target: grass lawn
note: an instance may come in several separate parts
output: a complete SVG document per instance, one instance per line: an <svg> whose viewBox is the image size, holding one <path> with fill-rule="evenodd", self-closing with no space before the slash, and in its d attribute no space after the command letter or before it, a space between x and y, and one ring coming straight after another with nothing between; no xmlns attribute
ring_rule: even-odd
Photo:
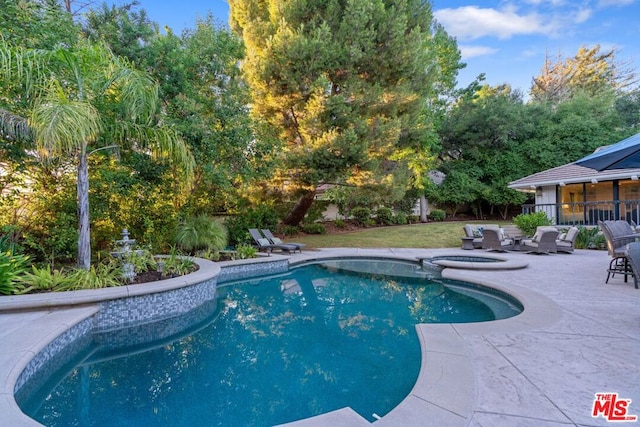
<svg viewBox="0 0 640 427"><path fill-rule="evenodd" d="M434 222L423 224L415 224L403 226L394 226L369 228L359 231L334 234L297 236L293 238L284 238L285 244L287 240L306 244L308 248L347 247L370 248L452 248L461 246L460 238L464 235L463 226L474 221L466 221L464 222ZM495 221L476 221L480 223L507 224L508 221L501 222Z"/></svg>

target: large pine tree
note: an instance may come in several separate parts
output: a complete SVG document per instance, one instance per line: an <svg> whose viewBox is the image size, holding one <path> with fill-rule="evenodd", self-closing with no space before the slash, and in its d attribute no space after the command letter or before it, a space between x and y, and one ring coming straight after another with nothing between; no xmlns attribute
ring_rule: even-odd
<svg viewBox="0 0 640 427"><path fill-rule="evenodd" d="M454 86L460 57L455 42L433 20L430 4L421 0L230 0L230 25L244 40L248 52L242 67L253 95L252 112L257 118L267 124L283 144L283 164L274 181L296 194L300 199L283 222L290 225L298 225L313 202L316 187L322 183L407 185L393 179L409 174L397 172L411 167L418 171L429 157L428 149L435 136L432 109L439 96Z"/></svg>

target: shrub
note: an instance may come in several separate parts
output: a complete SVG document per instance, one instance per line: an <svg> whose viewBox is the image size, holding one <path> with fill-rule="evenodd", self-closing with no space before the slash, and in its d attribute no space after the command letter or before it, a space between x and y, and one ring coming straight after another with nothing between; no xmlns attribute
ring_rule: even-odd
<svg viewBox="0 0 640 427"><path fill-rule="evenodd" d="M324 225L319 223L314 223L310 224L303 224L302 229L305 233L310 234L326 234L326 229Z"/></svg>
<svg viewBox="0 0 640 427"><path fill-rule="evenodd" d="M430 219L433 221L442 221L446 218L446 214L444 210L436 209L432 209L428 216L429 220Z"/></svg>
<svg viewBox="0 0 640 427"><path fill-rule="evenodd" d="M547 216L545 212L541 211L533 213L525 214L520 214L513 218L514 224L518 226L523 233L528 236L532 236L535 232L538 226L545 226L552 225L552 221Z"/></svg>
<svg viewBox="0 0 640 427"><path fill-rule="evenodd" d="M254 228L260 229L265 228L273 230L277 227L279 221L278 216L275 210L268 206L260 206L256 208L250 208L245 211L225 220L224 224L227 228L229 235L229 244L236 246L242 243L251 243L252 240L248 232L249 229Z"/></svg>
<svg viewBox="0 0 640 427"><path fill-rule="evenodd" d="M255 257L258 251L256 247L244 244L241 244L236 247L234 259L250 259Z"/></svg>
<svg viewBox="0 0 640 427"><path fill-rule="evenodd" d="M346 227L346 223L344 220L340 219L336 219L335 221L334 219L334 226L338 228L342 228Z"/></svg>
<svg viewBox="0 0 640 427"><path fill-rule="evenodd" d="M174 248L168 256L164 256L159 260L164 263L162 275L164 277L175 277L184 275L194 271L197 269L196 264L188 257L180 256Z"/></svg>
<svg viewBox="0 0 640 427"><path fill-rule="evenodd" d="M227 246L228 238L227 229L220 223L208 215L190 216L178 226L174 238L174 242L182 249L193 254L193 251L210 249L215 250L222 250Z"/></svg>
<svg viewBox="0 0 640 427"><path fill-rule="evenodd" d="M402 212L398 212L394 218L394 223L398 225L406 225L408 222L408 217L406 213Z"/></svg>
<svg viewBox="0 0 640 427"><path fill-rule="evenodd" d="M195 256L205 259L213 261L217 261L221 259L221 255L219 250L206 249L206 250L196 252Z"/></svg>
<svg viewBox="0 0 640 427"><path fill-rule="evenodd" d="M279 234L280 233L285 236L291 236L295 235L299 232L299 228L296 226L286 225L282 225L278 227Z"/></svg>
<svg viewBox="0 0 640 427"><path fill-rule="evenodd" d="M385 207L381 207L376 210L376 219L378 224L385 225L389 225L393 223L393 213L392 209Z"/></svg>
<svg viewBox="0 0 640 427"><path fill-rule="evenodd" d="M366 207L356 207L351 210L351 215L357 224L364 226L369 222L371 215L371 210Z"/></svg>
<svg viewBox="0 0 640 427"><path fill-rule="evenodd" d="M138 273L145 272L150 270L154 270L158 267L155 259L152 253L148 250L138 250L132 252L126 260L118 258L119 264L126 262L134 265L134 272Z"/></svg>
<svg viewBox="0 0 640 427"><path fill-rule="evenodd" d="M606 240L604 236L598 227L594 227L590 228L579 226L579 231L576 237L574 245L576 249L600 249L604 248L606 244Z"/></svg>

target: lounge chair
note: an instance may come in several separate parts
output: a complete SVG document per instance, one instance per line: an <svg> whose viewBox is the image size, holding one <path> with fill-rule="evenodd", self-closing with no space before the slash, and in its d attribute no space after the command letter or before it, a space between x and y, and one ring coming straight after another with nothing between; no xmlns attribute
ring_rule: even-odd
<svg viewBox="0 0 640 427"><path fill-rule="evenodd" d="M638 279L640 274L640 242L632 242L627 245L626 251L627 255L626 256L628 260L628 264L633 275L635 288L639 289Z"/></svg>
<svg viewBox="0 0 640 427"><path fill-rule="evenodd" d="M267 238L262 235L258 229L249 229L249 232L253 239L259 251L264 251L270 254L274 250L278 249L283 252L289 253L294 252L299 249L296 246L283 244L272 244Z"/></svg>
<svg viewBox="0 0 640 427"><path fill-rule="evenodd" d="M283 242L282 240L275 236L273 234L269 229L262 229L262 234L268 239L271 244L278 245L292 245L296 247L298 251L302 252L302 248L306 246L306 244L293 242Z"/></svg>
<svg viewBox="0 0 640 427"><path fill-rule="evenodd" d="M560 235L556 241L557 250L558 252L571 253L575 250L575 241L580 229L576 227L571 227L567 232Z"/></svg>
<svg viewBox="0 0 640 427"><path fill-rule="evenodd" d="M482 249L493 250L503 252L514 248L514 240L504 236L504 232L500 229L491 227L492 228L485 228L483 232Z"/></svg>
<svg viewBox="0 0 640 427"><path fill-rule="evenodd" d="M556 240L559 234L558 230L554 227L550 226L538 226L532 239L523 239L520 245L520 250L530 253L543 254L556 253L557 249Z"/></svg>

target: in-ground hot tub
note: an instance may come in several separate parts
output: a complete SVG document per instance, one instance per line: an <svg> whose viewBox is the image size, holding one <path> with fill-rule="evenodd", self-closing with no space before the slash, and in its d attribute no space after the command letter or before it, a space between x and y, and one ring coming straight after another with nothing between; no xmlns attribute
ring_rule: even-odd
<svg viewBox="0 0 640 427"><path fill-rule="evenodd" d="M479 270L511 270L524 268L528 266L528 262L520 260L511 259L497 255L481 254L467 255L465 254L453 253L440 255L428 258L419 258L423 265L427 263L438 266L448 268Z"/></svg>

